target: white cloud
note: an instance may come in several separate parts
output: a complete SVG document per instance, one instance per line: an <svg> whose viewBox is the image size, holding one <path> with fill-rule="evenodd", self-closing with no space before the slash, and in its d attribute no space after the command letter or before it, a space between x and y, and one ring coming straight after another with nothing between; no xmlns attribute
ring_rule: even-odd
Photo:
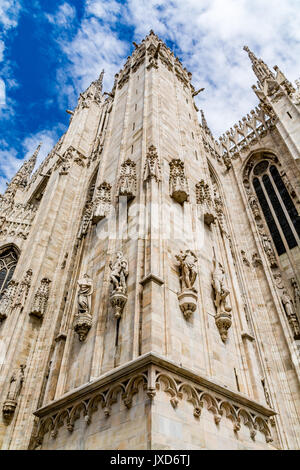
<svg viewBox="0 0 300 470"><path fill-rule="evenodd" d="M6 102L6 90L5 83L0 77L0 106L5 104Z"/></svg>
<svg viewBox="0 0 300 470"><path fill-rule="evenodd" d="M69 27L71 27L73 21L76 15L76 11L74 7L69 4L69 3L66 2L59 6L58 10L55 15L47 14L46 16L49 22L56 25L68 28Z"/></svg>
<svg viewBox="0 0 300 470"><path fill-rule="evenodd" d="M103 67L106 71L104 85L107 90L112 87L114 75L125 61L128 54L132 49L131 44L122 37L122 25L133 30L134 40L138 42L152 29L165 41L172 41L175 45L175 53L193 74L193 84L197 87L206 87L205 92L200 94L196 99L197 106L204 109L210 127L217 136L237 122L259 102L251 89L251 85L257 81L252 71L250 62L242 47L246 44L271 67L277 64L292 82L300 75L297 60L299 56L300 34L300 15L299 0L251 0L139 0L128 0L124 3L113 0L86 0L83 18L76 34L70 38L57 39L70 64L59 70L58 75L62 106L75 105L75 97L94 80Z"/></svg>
<svg viewBox="0 0 300 470"><path fill-rule="evenodd" d="M16 27L18 23L18 18L21 7L20 2L17 0L0 0L0 24L1 22L4 28L4 31L8 30L8 29Z"/></svg>
<svg viewBox="0 0 300 470"><path fill-rule="evenodd" d="M15 148L9 148L5 141L0 141L0 192L2 193L6 190L6 185L19 169L25 160L31 157L36 149L40 142L43 142L37 160L36 169L52 149L58 140L59 137L57 128L53 130L42 130L25 138L22 144L22 155L20 156Z"/></svg>

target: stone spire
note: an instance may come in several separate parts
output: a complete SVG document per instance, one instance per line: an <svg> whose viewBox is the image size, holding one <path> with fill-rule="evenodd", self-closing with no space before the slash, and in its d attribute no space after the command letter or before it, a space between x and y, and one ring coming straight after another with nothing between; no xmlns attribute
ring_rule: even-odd
<svg viewBox="0 0 300 470"><path fill-rule="evenodd" d="M5 193L7 195L13 196L17 189L24 188L28 183L31 174L35 166L38 154L40 150L42 143L40 143L31 157L26 161L25 161L21 167L9 183Z"/></svg>
<svg viewBox="0 0 300 470"><path fill-rule="evenodd" d="M259 82L262 86L266 78L274 77L273 74L268 67L262 60L257 58L254 53L250 50L248 46L243 46L245 47L243 49L247 52L252 64L252 68L259 81Z"/></svg>
<svg viewBox="0 0 300 470"><path fill-rule="evenodd" d="M102 92L103 84L104 73L104 69L103 68L99 76L99 77L94 83L97 87L100 92Z"/></svg>
<svg viewBox="0 0 300 470"><path fill-rule="evenodd" d="M208 126L203 110L200 110L201 116L201 123L203 128L206 132L207 133L211 135L212 135L210 128Z"/></svg>

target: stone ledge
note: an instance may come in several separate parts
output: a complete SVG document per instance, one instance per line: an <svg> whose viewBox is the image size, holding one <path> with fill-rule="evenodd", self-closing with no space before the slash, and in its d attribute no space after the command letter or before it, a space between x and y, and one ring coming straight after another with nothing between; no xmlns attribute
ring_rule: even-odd
<svg viewBox="0 0 300 470"><path fill-rule="evenodd" d="M117 380L124 380L125 377L150 365L159 366L182 377L191 380L196 384L202 386L231 400L233 400L258 412L268 417L276 415L275 411L251 399L242 393L228 389L216 381L203 376L199 376L195 371L179 366L174 362L153 352L149 352L135 359L104 374L98 378L75 389L67 393L60 398L51 402L45 406L40 408L33 413L37 416L41 417L57 411L71 402L80 399Z"/></svg>

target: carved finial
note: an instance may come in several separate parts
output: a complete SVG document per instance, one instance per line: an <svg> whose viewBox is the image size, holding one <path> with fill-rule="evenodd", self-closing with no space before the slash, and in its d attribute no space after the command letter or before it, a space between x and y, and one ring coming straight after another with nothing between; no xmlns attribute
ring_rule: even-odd
<svg viewBox="0 0 300 470"><path fill-rule="evenodd" d="M263 84L265 79L270 77L274 77L273 73L272 73L268 67L263 61L262 59L258 59L255 55L249 48L248 46L244 46L243 49L247 52L252 64L252 68L257 78L258 78L259 84Z"/></svg>
<svg viewBox="0 0 300 470"><path fill-rule="evenodd" d="M201 118L201 123L203 128L208 134L212 135L210 128L208 126L203 110L200 110Z"/></svg>
<svg viewBox="0 0 300 470"><path fill-rule="evenodd" d="M104 73L104 69L102 69L102 70L97 81L95 82L97 85L100 91L102 92L103 83Z"/></svg>

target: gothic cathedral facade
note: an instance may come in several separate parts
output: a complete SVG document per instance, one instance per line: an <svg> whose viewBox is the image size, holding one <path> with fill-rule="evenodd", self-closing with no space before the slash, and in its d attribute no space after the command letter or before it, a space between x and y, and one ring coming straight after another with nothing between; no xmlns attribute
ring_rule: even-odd
<svg viewBox="0 0 300 470"><path fill-rule="evenodd" d="M33 174L39 148L12 179L0 201L0 379L1 401L0 448L7 449L300 449L300 358L300 82L296 90L276 65L272 71L246 47L258 84L252 87L259 100L259 105L218 140L213 137L202 112L200 124L194 98L200 91L192 87L191 75L166 45L151 31L133 52L117 75L111 93L102 93L103 74L81 94L67 131Z"/></svg>

